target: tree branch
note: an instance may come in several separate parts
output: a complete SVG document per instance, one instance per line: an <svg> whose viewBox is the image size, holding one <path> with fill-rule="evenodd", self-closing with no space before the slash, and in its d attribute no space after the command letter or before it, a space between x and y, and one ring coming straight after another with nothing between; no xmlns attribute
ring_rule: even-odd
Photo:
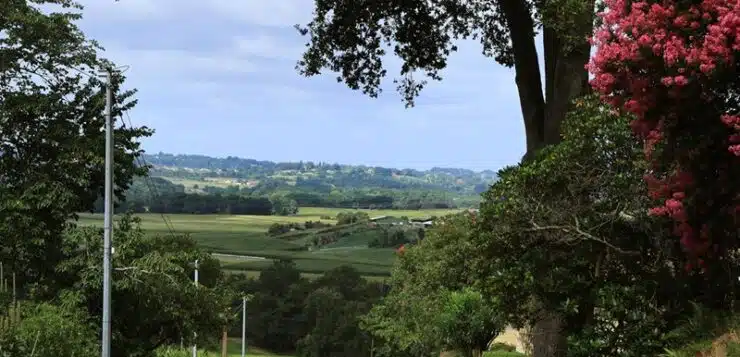
<svg viewBox="0 0 740 357"><path fill-rule="evenodd" d="M600 243L621 254L630 255L638 255L640 252L625 250L614 245L601 238L595 236L585 231L580 228L580 223L577 217L574 216L574 226L558 225L554 225L540 226L532 220L531 223L534 227L526 230L526 232L549 231L560 231L565 233L574 234L584 239Z"/></svg>
<svg viewBox="0 0 740 357"><path fill-rule="evenodd" d="M161 275L167 277L173 284L177 284L177 282L175 278L170 275L165 273L148 270L142 269L138 267L133 266L129 266L127 267L122 267L116 268L113 270L118 271L123 271L121 272L130 271L134 271L146 274L155 275ZM140 283L141 281L137 279Z"/></svg>

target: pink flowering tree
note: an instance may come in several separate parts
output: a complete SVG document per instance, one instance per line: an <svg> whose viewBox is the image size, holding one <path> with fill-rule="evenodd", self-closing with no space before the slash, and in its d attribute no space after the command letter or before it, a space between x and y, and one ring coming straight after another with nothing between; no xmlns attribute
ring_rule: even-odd
<svg viewBox="0 0 740 357"><path fill-rule="evenodd" d="M605 0L606 10L599 14L601 21L592 39L598 50L587 66L593 76L592 85L605 102L634 115L633 131L644 139L644 153L652 165L645 177L651 197L657 202L650 214L670 218L674 232L689 255L688 269L699 267L704 270L709 262L716 262L738 246L738 215L740 210L740 76L737 71L740 58L740 2L736 0L679 1L675 0L648 1Z"/></svg>

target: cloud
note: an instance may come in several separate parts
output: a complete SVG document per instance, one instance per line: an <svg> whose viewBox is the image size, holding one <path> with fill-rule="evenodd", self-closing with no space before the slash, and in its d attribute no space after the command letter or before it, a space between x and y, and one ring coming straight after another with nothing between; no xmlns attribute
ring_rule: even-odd
<svg viewBox="0 0 740 357"><path fill-rule="evenodd" d="M290 27L296 24L302 24L308 22L311 16L313 5L313 0L209 0L199 2L224 17L228 17L240 21L244 24L269 27Z"/></svg>
<svg viewBox="0 0 740 357"><path fill-rule="evenodd" d="M303 51L303 47L294 39L287 36L283 36L269 35L263 32L244 36L237 36L233 38L233 45L238 54L246 56L255 56L264 58L295 61L299 59Z"/></svg>
<svg viewBox="0 0 740 357"><path fill-rule="evenodd" d="M511 71L480 55L480 44L469 40L461 44L460 53L452 54L442 82L431 82L418 99L416 108L405 109L392 81L399 73L400 61L390 55L384 62L389 74L381 98L371 99L336 82L334 72L308 79L296 73L294 66L304 50L304 40L291 26L311 21L313 0L103 0L80 0L86 7L81 27L89 37L100 41L108 50L103 54L120 65L128 65L128 85L138 88L139 105L131 114L134 124L145 122L158 132L144 147L150 151L195 152L218 155L230 154L261 159L322 160L353 163L370 162L392 166L426 166L431 163L442 166L469 166L492 168L486 162L513 162L521 157L524 140L517 140L522 130L515 85ZM494 157L467 157L487 143L495 143Z"/></svg>
<svg viewBox="0 0 740 357"><path fill-rule="evenodd" d="M129 66L131 72L144 73L151 79L161 79L194 80L200 77L219 75L243 75L253 73L258 69L253 62L248 59L237 56L227 50L211 53L200 53L186 50L164 49L159 50L128 48L119 44L108 45L103 55L113 61L120 66Z"/></svg>
<svg viewBox="0 0 740 357"><path fill-rule="evenodd" d="M163 14L167 13L167 4L168 0L161 1L153 0L83 0L78 2L83 4L84 8L83 12L86 20L95 21L120 21L153 19L160 18ZM104 19L100 18L103 15Z"/></svg>
<svg viewBox="0 0 740 357"><path fill-rule="evenodd" d="M204 0L86 0L80 0L85 6L85 13L105 14L116 15L119 19L123 16L129 19L175 19L187 14L214 17L224 20L235 21L245 25L268 27L291 27L296 24L305 23L310 20L313 4L313 0Z"/></svg>

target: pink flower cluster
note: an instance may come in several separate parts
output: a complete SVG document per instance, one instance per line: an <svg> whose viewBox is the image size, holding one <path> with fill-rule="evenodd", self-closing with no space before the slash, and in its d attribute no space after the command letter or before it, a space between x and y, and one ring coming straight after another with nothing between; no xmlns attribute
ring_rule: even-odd
<svg viewBox="0 0 740 357"><path fill-rule="evenodd" d="M587 66L594 77L591 84L605 102L634 115L636 119L632 124L633 131L645 139L645 155L649 160L662 163L654 167L671 167L670 171L661 172L655 168L655 174L646 176L652 198L663 200L663 204L650 210L651 214L671 217L675 221L676 233L686 249L700 256L706 252L710 241L709 226L689 217L687 207L692 202L687 196L695 189L692 177L698 173L685 170L700 153L705 158L712 156L706 153L707 145L701 143L704 133L678 133L665 130L668 125L675 128L692 119L686 113L688 108L704 105L716 109L718 100L712 91L718 81L729 81L738 75L735 61L740 57L740 0L704 0L691 3L673 0L649 1L606 0L607 10L597 15L604 21L591 40L598 50ZM740 112L735 111L716 117L706 117L707 128L721 126L727 131L727 148L731 154L727 160L737 160L740 155ZM694 147L676 145L677 135L692 135L698 138ZM654 152L661 142L673 149L659 158L654 157ZM718 166L729 167L740 162L733 161Z"/></svg>

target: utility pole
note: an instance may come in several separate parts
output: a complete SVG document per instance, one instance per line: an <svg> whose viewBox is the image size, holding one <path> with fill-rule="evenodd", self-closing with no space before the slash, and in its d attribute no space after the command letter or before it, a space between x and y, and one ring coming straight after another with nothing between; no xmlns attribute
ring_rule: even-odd
<svg viewBox="0 0 740 357"><path fill-rule="evenodd" d="M101 357L110 357L111 339L111 313L110 309L111 299L111 243L113 231L113 176L114 124L112 116L112 71L108 67L103 74L106 84L105 134L105 164L104 227L103 277L102 338L102 346Z"/></svg>
<svg viewBox="0 0 740 357"><path fill-rule="evenodd" d="M197 289L198 286L199 276L199 260L195 259L194 279L194 283ZM194 331L194 338L192 350L192 357L197 357L197 345L195 340L197 339L197 332Z"/></svg>
<svg viewBox="0 0 740 357"><path fill-rule="evenodd" d="M246 351L246 304L247 300L246 296L243 297L242 318L242 340L241 353L241 357L245 357Z"/></svg>

